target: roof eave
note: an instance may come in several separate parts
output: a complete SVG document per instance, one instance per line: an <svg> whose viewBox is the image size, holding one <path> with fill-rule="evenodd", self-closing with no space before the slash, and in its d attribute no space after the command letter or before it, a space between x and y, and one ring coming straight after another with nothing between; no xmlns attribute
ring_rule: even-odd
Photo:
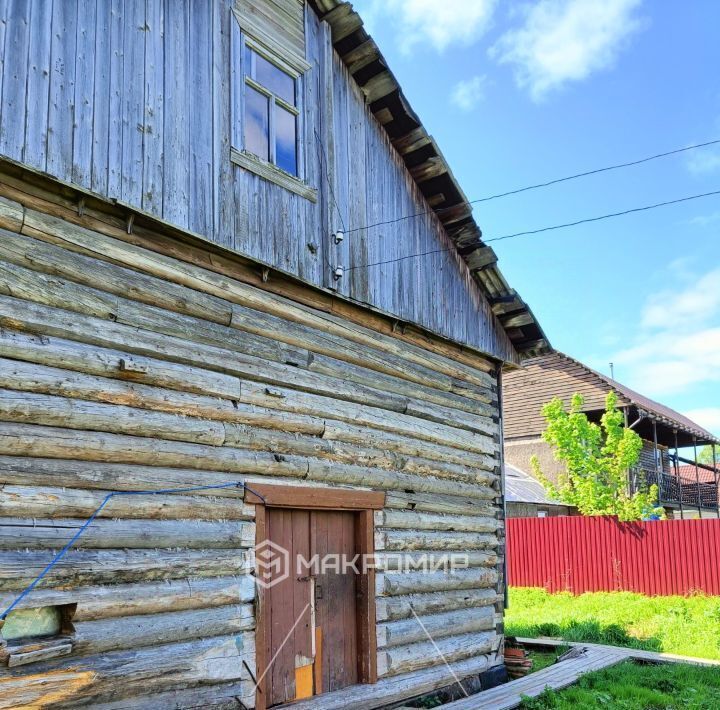
<svg viewBox="0 0 720 710"><path fill-rule="evenodd" d="M482 242L482 232L472 216L472 207L452 173L434 139L429 135L413 110L378 47L364 29L362 20L350 3L339 0L309 0L315 11L331 28L334 48L363 93L367 104L403 160L418 187L437 216L508 336L519 357L524 359L548 352L550 348L548 339L529 307L508 284L497 266L497 257L493 249Z"/></svg>

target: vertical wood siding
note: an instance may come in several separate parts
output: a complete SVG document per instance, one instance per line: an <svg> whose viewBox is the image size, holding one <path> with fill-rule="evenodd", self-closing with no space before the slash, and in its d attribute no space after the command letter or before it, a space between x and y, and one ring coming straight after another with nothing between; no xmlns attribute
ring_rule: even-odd
<svg viewBox="0 0 720 710"><path fill-rule="evenodd" d="M324 287L337 287L341 293L448 337L511 361L515 352L459 256L453 251L351 271L336 286L330 272L335 265L356 266L452 246L435 216L428 216L349 234L339 248L330 242L330 234L343 224L350 229L427 210L427 204L332 47L329 27L306 9L306 56L311 68L303 78L303 151L307 182L321 193L317 205L230 163L231 134L237 129L237 107L231 107L231 75L239 60L231 51L231 34L239 31L227 0L4 0L0 1L0 153L52 175L129 204Z"/></svg>
<svg viewBox="0 0 720 710"><path fill-rule="evenodd" d="M623 524L611 518L573 516L546 518L513 518L507 520L507 543L508 583L514 586L543 587L552 592L569 591L575 594L602 591L630 591L650 595L684 595L700 592L710 595L720 595L720 519L673 520Z"/></svg>
<svg viewBox="0 0 720 710"><path fill-rule="evenodd" d="M374 693L394 693L398 699L453 680L412 616L418 613L461 678L498 663L502 525L498 478L499 442L497 380L482 368L490 361L477 357L478 368L181 260L184 246L148 229L142 232L159 253L137 246L112 216L86 208L98 232L57 217L76 214L75 203L56 199L37 186L4 176L0 181L0 208L0 608L5 609L110 491L155 490L239 481L313 486L320 496L327 487L386 491L386 508L375 512L378 671L388 684L362 688L363 703ZM255 667L252 562L255 510L236 488L202 493L113 499L72 550L23 604L27 607L77 603L73 655L10 669L0 663L0 707L34 706L52 695L52 707L234 707L236 697L251 708L255 699L247 669ZM387 555L411 558L427 551L467 553L468 568L452 573L402 573L387 568Z"/></svg>

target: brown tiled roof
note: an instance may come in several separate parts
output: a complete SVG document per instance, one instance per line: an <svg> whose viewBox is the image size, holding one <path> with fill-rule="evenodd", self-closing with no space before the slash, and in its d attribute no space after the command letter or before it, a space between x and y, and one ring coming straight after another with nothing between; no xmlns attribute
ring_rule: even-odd
<svg viewBox="0 0 720 710"><path fill-rule="evenodd" d="M605 375L562 353L557 351L525 361L524 367L503 374L504 432L507 439L539 436L546 426L541 413L542 406L554 397L560 397L567 404L574 393L581 393L585 399L584 412L598 412L604 409L605 398L612 389L617 393L620 405L630 405L653 416L662 424L698 438L702 442L720 442L718 438L688 418L668 407L646 397Z"/></svg>

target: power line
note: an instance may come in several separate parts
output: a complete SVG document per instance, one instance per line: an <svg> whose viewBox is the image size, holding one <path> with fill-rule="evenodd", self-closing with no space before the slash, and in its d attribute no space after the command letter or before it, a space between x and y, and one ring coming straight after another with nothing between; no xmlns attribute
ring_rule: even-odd
<svg viewBox="0 0 720 710"><path fill-rule="evenodd" d="M608 171L634 166L664 157L720 143L720 139L713 140L668 151L632 161L603 167L552 180L468 201L467 204L471 205L489 201L525 192ZM364 230L379 226L384 226L430 214L439 214L452 209L457 209L454 207L423 211L390 220L382 221L359 227L351 228L345 232L349 233Z"/></svg>
<svg viewBox="0 0 720 710"><path fill-rule="evenodd" d="M718 190L645 206L575 221L501 236L482 240L484 243L488 243L551 231L603 220L634 213L651 210L657 208L689 201L709 196L720 195L720 190ZM420 257L432 254L456 251L456 248L443 248L404 256L388 260L360 265L347 267L345 271L382 265Z"/></svg>

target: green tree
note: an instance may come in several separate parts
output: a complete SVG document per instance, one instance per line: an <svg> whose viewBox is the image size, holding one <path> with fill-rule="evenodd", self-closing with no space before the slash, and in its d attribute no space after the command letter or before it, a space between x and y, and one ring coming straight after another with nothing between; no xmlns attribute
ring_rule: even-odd
<svg viewBox="0 0 720 710"><path fill-rule="evenodd" d="M576 506L582 515L615 515L622 521L636 521L654 514L664 518L663 508L657 507L658 493L657 486L652 485L646 490L629 494L627 470L637 464L642 446L642 441L635 431L624 427L624 415L617 407L617 396L612 392L606 397L606 408L599 425L589 421L582 409L584 401L580 394L574 394L567 412L561 399L555 398L542 407L547 426L542 436L554 449L555 458L565 464L566 471L559 476L557 484L552 483L542 471L537 457L533 456L531 462L533 470L552 498L566 504Z"/></svg>
<svg viewBox="0 0 720 710"><path fill-rule="evenodd" d="M707 465L713 465L712 457L713 459L712 447L709 445L705 445L698 453L698 461ZM716 445L715 458L715 463L716 465L720 464L720 447Z"/></svg>

